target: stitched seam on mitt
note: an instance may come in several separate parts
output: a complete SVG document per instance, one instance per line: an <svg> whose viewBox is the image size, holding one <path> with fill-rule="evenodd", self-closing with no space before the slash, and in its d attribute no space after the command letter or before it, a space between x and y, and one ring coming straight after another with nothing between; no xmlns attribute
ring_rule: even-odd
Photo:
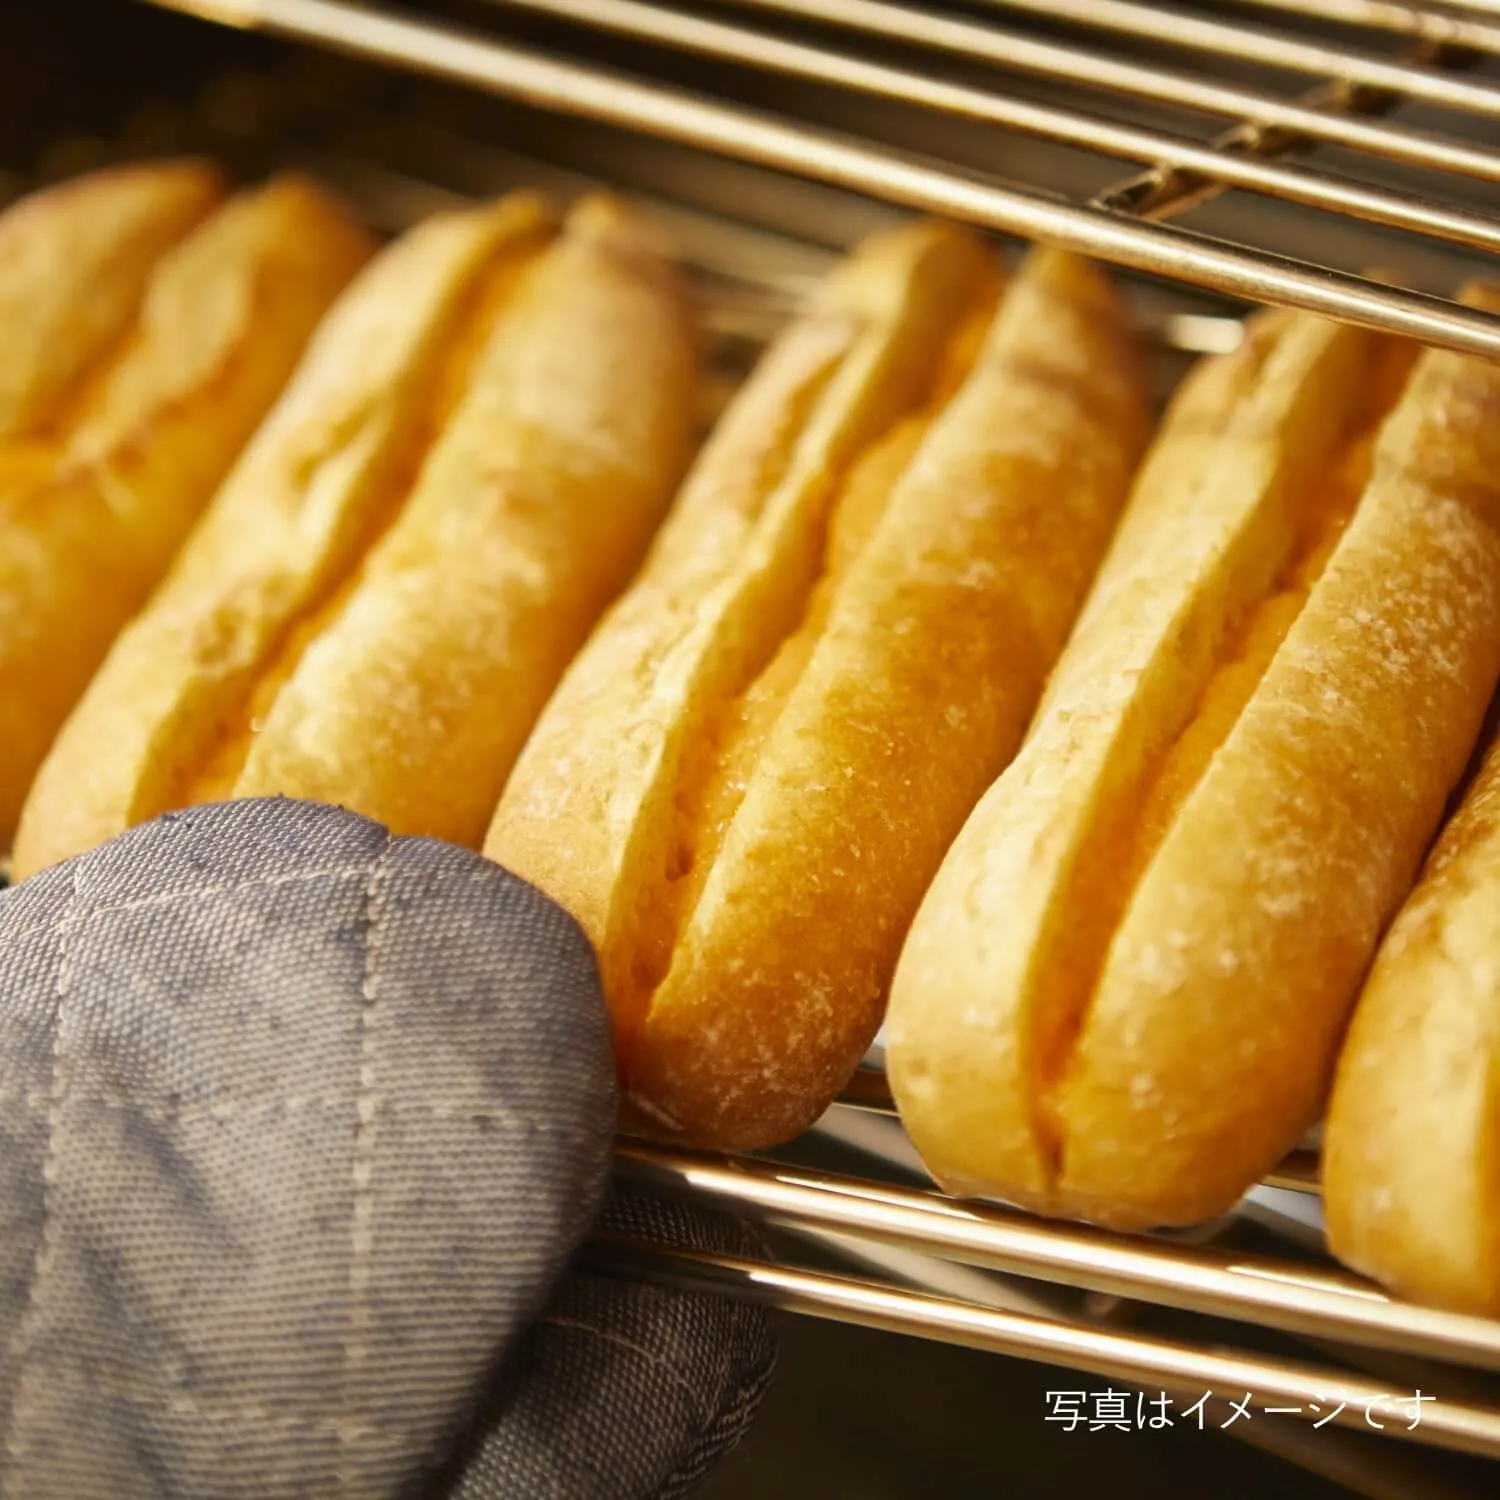
<svg viewBox="0 0 1500 1500"><path fill-rule="evenodd" d="M28 1456L27 1430L32 1420L35 1339L45 1313L44 1299L57 1253L57 1213L56 1196L63 1111L72 1070L66 1042L66 1000L71 987L72 975L68 939L80 926L73 920L80 902L80 875L84 861L72 865L69 902L56 928L57 968L54 982L53 1033L41 1174L42 1184L41 1220L29 1275L26 1300L18 1320L9 1360L16 1372L14 1395L4 1428L4 1450L10 1480L0 1492L16 1500L23 1491L23 1467Z"/></svg>
<svg viewBox="0 0 1500 1500"><path fill-rule="evenodd" d="M310 1112L347 1111L350 1101L347 1096L250 1097L242 1100L211 1100L184 1106L153 1103L123 1095L100 1093L70 1101L76 1110L105 1109L130 1113L161 1129L210 1121L225 1123L266 1120ZM435 1120L465 1120L525 1128L533 1133L571 1140L594 1139L594 1131L539 1118L531 1118L486 1096L468 1100L460 1098L440 1101L379 1099L373 1102L377 1115ZM40 1113L47 1109L51 1093L45 1089L0 1088L0 1106L18 1104Z"/></svg>
<svg viewBox="0 0 1500 1500"><path fill-rule="evenodd" d="M351 873L345 866L329 866L318 870L293 872L253 878L214 886L183 886L122 902L94 907L82 918L75 918L73 904L66 909L62 918L50 918L12 933L0 935L0 951L17 946L31 937L53 935L66 925L71 932L82 932L104 917L186 901L196 902L214 897L314 882L319 880L347 878Z"/></svg>
<svg viewBox="0 0 1500 1500"><path fill-rule="evenodd" d="M702 1426L707 1414L703 1410L701 1394L673 1363L663 1358L657 1351L626 1336L584 1321L558 1314L548 1314L544 1320L548 1325L572 1331L587 1333L615 1347L629 1352L667 1377L669 1381L687 1396Z"/></svg>
<svg viewBox="0 0 1500 1500"><path fill-rule="evenodd" d="M363 1382L370 1355L370 1321L369 1290L375 1205L374 1176L377 1148L377 1131L381 1102L378 1095L379 972L381 901L394 839L388 833L385 846L371 865L366 890L362 930L363 966L359 995L358 1026L359 1051L355 1101L355 1129L352 1163L348 1329L344 1343L344 1414L351 1419L340 1428L339 1439L346 1452L339 1474L339 1494L353 1495L360 1479L348 1452L371 1432L367 1402L353 1400L355 1390Z"/></svg>
<svg viewBox="0 0 1500 1500"><path fill-rule="evenodd" d="M124 1402L146 1410L213 1424L257 1425L290 1431L306 1431L337 1438L349 1427L346 1418L293 1411L282 1411L264 1403L234 1399L212 1400L180 1391L164 1392L136 1387L128 1381L104 1378L94 1369L79 1367L79 1378L89 1389L117 1402ZM50 1494L45 1500L58 1500Z"/></svg>

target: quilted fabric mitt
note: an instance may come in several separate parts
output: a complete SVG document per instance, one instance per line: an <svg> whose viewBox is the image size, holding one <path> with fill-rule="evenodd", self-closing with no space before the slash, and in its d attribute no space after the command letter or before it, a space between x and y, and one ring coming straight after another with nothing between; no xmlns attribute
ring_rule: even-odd
<svg viewBox="0 0 1500 1500"><path fill-rule="evenodd" d="M746 1307L563 1271L603 1201L616 1107L607 1023L589 947L568 916L538 893L472 853L427 840L390 839L379 825L328 807L271 800L233 803L160 819L0 897L0 1500L172 1497L437 1496L632 1500L679 1492L743 1430L770 1369L771 1346L764 1316ZM718 1217L621 1197L609 1212L639 1232L746 1252L746 1230Z"/></svg>

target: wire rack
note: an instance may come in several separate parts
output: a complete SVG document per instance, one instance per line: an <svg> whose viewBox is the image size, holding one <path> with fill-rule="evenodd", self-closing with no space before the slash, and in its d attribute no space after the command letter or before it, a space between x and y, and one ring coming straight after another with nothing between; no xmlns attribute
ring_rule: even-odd
<svg viewBox="0 0 1500 1500"><path fill-rule="evenodd" d="M392 231L435 208L525 182L566 195L606 182L648 198L676 235L700 296L716 367L705 421L836 252L894 215L915 209L1080 251L1119 267L1154 346L1163 393L1193 355L1235 347L1246 303L1289 305L1468 352L1500 358L1500 322L1447 296L1463 278L1486 272L1499 245L1500 0L1427 5L1380 0L1250 0L1177 9L1129 0L979 0L937 8L866 0L762 0L670 6L638 0L449 0L401 7L340 0L149 0L162 8L304 44L289 72L224 79L187 112L145 111L114 144L63 142L57 172L113 151L192 142L259 165L295 161L321 173ZM625 1178L753 1215L776 1229L777 1260L758 1262L603 1240L589 1251L600 1270L716 1289L790 1310L1045 1361L1146 1390L1276 1403L1288 1415L1234 1430L1374 1497L1492 1493L1425 1466L1421 1445L1500 1458L1500 1324L1408 1306L1332 1265L1322 1247L1315 1148L1296 1152L1226 1220L1186 1235L1117 1236L931 1192L894 1116L876 1052L808 1141L770 1158L710 1158L628 1141L618 1151ZM1378 1463L1339 1427L1370 1434L1391 1393L1436 1392L1415 1429L1388 1419ZM359 63L342 69L315 59L329 52Z"/></svg>

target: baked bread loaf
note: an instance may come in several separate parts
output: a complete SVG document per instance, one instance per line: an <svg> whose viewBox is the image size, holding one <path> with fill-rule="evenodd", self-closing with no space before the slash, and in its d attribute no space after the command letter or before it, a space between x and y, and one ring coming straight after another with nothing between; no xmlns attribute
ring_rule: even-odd
<svg viewBox="0 0 1500 1500"><path fill-rule="evenodd" d="M340 208L299 177L287 177L223 203L224 187L212 169L191 162L105 171L38 194L0 215L0 848L8 847L28 785L57 731L123 623L140 607L289 375L317 321L370 250L366 237Z"/></svg>
<svg viewBox="0 0 1500 1500"><path fill-rule="evenodd" d="M1295 315L1260 316L1235 354L1199 365L1178 397L1140 477L1119 533L1021 754L976 808L921 906L893 981L887 1057L893 1092L914 1142L945 1187L1119 1227L1193 1223L1225 1210L1315 1122L1349 1008L1382 930L1402 900L1470 752L1500 665L1500 368ZM1497 294L1475 291L1473 301L1500 308Z"/></svg>
<svg viewBox="0 0 1500 1500"><path fill-rule="evenodd" d="M485 851L557 899L580 921L599 953L633 1128L705 1146L751 1149L791 1137L814 1120L854 1069L875 1031L901 936L941 856L977 797L1014 751L1123 501L1149 426L1140 359L1124 310L1099 272L1068 255L1036 253L1007 291L989 249L961 230L923 222L874 238L837 269L763 361L710 438L639 578L570 669L517 765L491 825Z"/></svg>
<svg viewBox="0 0 1500 1500"><path fill-rule="evenodd" d="M343 804L403 833L478 845L510 764L560 673L598 613L636 567L684 462L692 414L693 336L673 266L630 211L603 198L582 203L563 226L537 198L520 194L494 206L435 217L384 251L344 296L149 606L121 636L46 760L25 810L14 856L21 876L86 848L163 811L203 801L277 793Z"/></svg>
<svg viewBox="0 0 1500 1500"><path fill-rule="evenodd" d="M1500 1317L1500 1179L1495 1171L1500 1140L1500 1097L1494 1084L1500 1061L1500 977L1496 941L1500 931L1500 741L1492 740L1482 766L1429 858L1424 875L1383 941L1341 1052L1323 1137L1323 1193L1329 1244L1344 1262L1408 1297L1461 1311Z"/></svg>

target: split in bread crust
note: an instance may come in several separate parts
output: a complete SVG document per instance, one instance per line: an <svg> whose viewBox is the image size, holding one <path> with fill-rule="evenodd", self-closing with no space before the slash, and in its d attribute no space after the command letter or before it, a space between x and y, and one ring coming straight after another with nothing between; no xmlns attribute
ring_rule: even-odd
<svg viewBox="0 0 1500 1500"><path fill-rule="evenodd" d="M132 324L160 259L222 201L225 186L214 168L194 161L100 171L24 198L0 216L0 323L6 356L0 362L0 443L37 442L64 420L67 401L89 368L108 355Z"/></svg>
<svg viewBox="0 0 1500 1500"><path fill-rule="evenodd" d="M49 745L121 626L142 604L285 381L322 314L370 251L368 239L340 208L299 177L286 177L220 205L223 189L213 171L190 163L100 173L35 196L0 217L0 843L9 844L27 788Z"/></svg>
<svg viewBox="0 0 1500 1500"><path fill-rule="evenodd" d="M528 194L496 206L435 217L386 250L350 289L318 332L306 359L145 612L123 633L47 759L25 811L14 857L21 875L71 855L163 811L215 798L283 793L349 805L402 834L429 834L477 846L514 756L566 662L643 553L685 458L692 412L693 335L674 270L649 231L624 207L602 197L580 204L561 230L549 208Z"/></svg>
<svg viewBox="0 0 1500 1500"><path fill-rule="evenodd" d="M1379 952L1342 1049L1323 1137L1323 1195L1330 1246L1346 1264L1415 1300L1488 1316L1500 1315L1500 950L1500 742L1492 739L1484 762L1427 863L1422 879L1392 926Z"/></svg>
<svg viewBox="0 0 1500 1500"><path fill-rule="evenodd" d="M974 800L1014 751L1112 526L1149 426L1140 363L1124 310L1096 270L1069 256L1038 252L1001 299L996 263L979 241L951 227L919 223L873 239L832 275L806 312L769 352L710 440L643 572L569 671L517 765L490 830L486 851L561 901L581 922L599 951L634 1126L709 1146L754 1147L790 1137L811 1122L845 1080L873 1035L902 933L931 874Z"/></svg>
<svg viewBox="0 0 1500 1500"><path fill-rule="evenodd" d="M1259 317L1237 354L1199 365L1178 397L1139 479L1124 521L1021 754L977 807L925 899L899 963L889 1012L887 1060L897 1104L930 1169L948 1188L1123 1227L1189 1223L1224 1210L1314 1122L1350 1003L1383 927L1402 898L1468 755L1500 662L1500 368L1294 315Z"/></svg>

